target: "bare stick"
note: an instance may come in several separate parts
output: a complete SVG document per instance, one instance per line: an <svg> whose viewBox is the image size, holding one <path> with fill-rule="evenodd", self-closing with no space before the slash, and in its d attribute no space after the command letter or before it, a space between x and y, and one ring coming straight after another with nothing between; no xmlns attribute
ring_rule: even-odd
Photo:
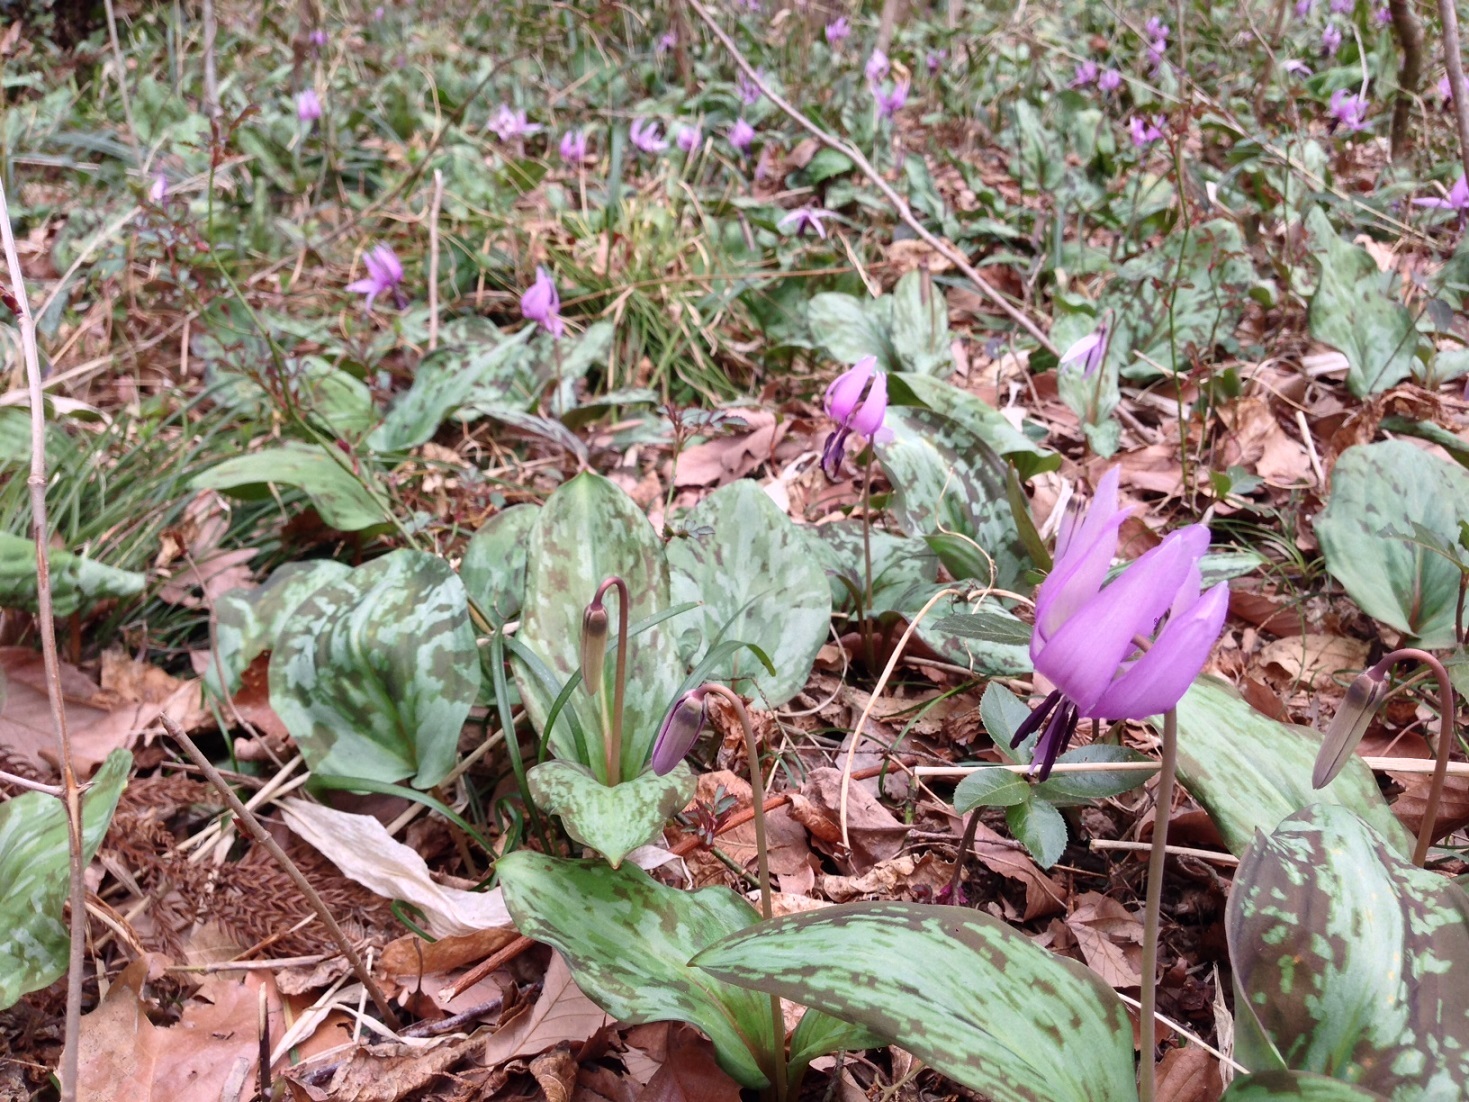
<svg viewBox="0 0 1469 1102"><path fill-rule="evenodd" d="M443 192L442 170L435 168L433 175L433 189L429 215L430 248L428 294L429 302L428 347L430 353L436 349L438 342L439 318L438 288L439 250L439 218Z"/></svg>
<svg viewBox="0 0 1469 1102"><path fill-rule="evenodd" d="M64 788L61 786L46 784L0 770L0 782L31 791L58 797L64 796Z"/></svg>
<svg viewBox="0 0 1469 1102"><path fill-rule="evenodd" d="M217 24L212 0L202 0L205 101L206 113L211 119L217 117L220 112L215 47L217 32Z"/></svg>
<svg viewBox="0 0 1469 1102"><path fill-rule="evenodd" d="M113 57L118 70L118 86L130 143L141 169L141 150L131 109L126 67L118 35L113 0L104 0L105 11Z"/></svg>
<svg viewBox="0 0 1469 1102"><path fill-rule="evenodd" d="M1390 154L1397 161L1412 144L1409 128L1414 99L1421 83L1424 40L1422 27L1414 11L1411 0L1387 0L1394 30L1402 51L1402 56L1390 127Z"/></svg>
<svg viewBox="0 0 1469 1102"><path fill-rule="evenodd" d="M1463 67L1456 8L1453 0L1439 0L1447 75L1449 81L1460 144L1460 153L1466 176L1469 177L1469 92Z"/></svg>
<svg viewBox="0 0 1469 1102"><path fill-rule="evenodd" d="M1052 353L1058 352L1052 342L1026 314L1014 306L989 284L969 262L966 256L954 246L930 233L913 214L908 204L881 176L860 150L823 130L772 89L699 0L685 0L688 5L712 31L750 81L778 108L822 143L849 158L891 204L901 220L923 241L961 270L984 296Z"/></svg>
<svg viewBox="0 0 1469 1102"><path fill-rule="evenodd" d="M1169 709L1164 715L1161 754L1161 770L1156 794L1155 819L1147 879L1141 969L1141 998L1139 1024L1142 1041L1138 1084L1140 1102L1152 1102L1156 1095L1156 1031L1157 966L1162 886L1167 853L1167 838L1177 760L1177 718L1175 709Z"/></svg>
<svg viewBox="0 0 1469 1102"><path fill-rule="evenodd" d="M254 816L239 799L219 772L207 759L178 724L165 714L160 713L159 721L220 794L245 830L266 850L302 893L325 927L341 953L348 961L356 977L371 997L379 1013L390 1028L396 1031L399 1027L397 1016L366 968L356 951L315 889Z"/></svg>
<svg viewBox="0 0 1469 1102"><path fill-rule="evenodd" d="M84 888L81 790L74 767L60 681L50 576L45 463L45 410L35 325L16 248L3 184L0 180L0 230L19 323L23 355L26 368L31 419L31 461L28 482L37 559L37 620L41 638L48 697L62 776L62 797L66 807L70 864L70 947L62 1061L59 1073L61 1102L75 1102L79 1053L79 1028L87 919Z"/></svg>

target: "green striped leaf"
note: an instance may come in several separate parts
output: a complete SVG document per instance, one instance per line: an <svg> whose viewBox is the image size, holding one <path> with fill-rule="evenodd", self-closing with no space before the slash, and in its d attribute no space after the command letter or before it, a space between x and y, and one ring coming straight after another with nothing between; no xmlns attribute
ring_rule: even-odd
<svg viewBox="0 0 1469 1102"><path fill-rule="evenodd" d="M63 550L52 550L48 556L54 615L69 616L104 599L133 597L142 592L147 580L143 573L119 569ZM37 565L35 544L31 539L0 532L0 607L18 608L33 612L37 611Z"/></svg>
<svg viewBox="0 0 1469 1102"><path fill-rule="evenodd" d="M1226 924L1237 995L1238 1056L1247 1066L1310 1072L1342 1079L1395 1100L1459 1099L1469 1078L1469 895L1445 879L1409 864L1379 835L1348 810L1323 803L1291 816L1270 836L1259 835L1243 857L1229 900Z"/></svg>
<svg viewBox="0 0 1469 1102"><path fill-rule="evenodd" d="M1053 955L1001 922L969 909L896 903L860 903L783 917L730 937L695 957L693 963L719 979L783 996L867 1027L885 1040L909 1050L938 1071L997 1102L1136 1102L1132 1032L1123 1004L1098 976L1076 963Z"/></svg>
<svg viewBox="0 0 1469 1102"><path fill-rule="evenodd" d="M247 498L267 496L270 484L295 487L304 491L325 523L341 531L350 532L379 527L388 523L390 519L351 470L346 456L334 456L321 446L296 442L288 442L226 460L195 476L190 483L191 488L229 491ZM377 478L373 472L366 472L364 478Z"/></svg>
<svg viewBox="0 0 1469 1102"><path fill-rule="evenodd" d="M519 615L524 597L527 557L526 546L540 508L530 504L520 504L504 509L488 520L472 537L464 552L459 568L460 576L470 597L497 624Z"/></svg>
<svg viewBox="0 0 1469 1102"><path fill-rule="evenodd" d="M1300 1072L1277 1071L1245 1076L1234 1081L1220 1102L1385 1102L1382 1096L1355 1086L1323 1076Z"/></svg>
<svg viewBox="0 0 1469 1102"><path fill-rule="evenodd" d="M409 777L417 788L430 788L439 783L455 765L461 728L478 693L482 678L474 634L469 622L466 595L458 576L437 556L403 548L317 588L297 606L283 625L270 661L270 699L313 771L392 783Z"/></svg>
<svg viewBox="0 0 1469 1102"><path fill-rule="evenodd" d="M686 806L695 794L696 782L691 770L682 761L665 777L649 771L611 787L596 779L586 767L572 762L556 760L538 764L528 772L528 786L537 807L559 816L570 837L602 854L615 869L629 852L651 840L672 814Z"/></svg>
<svg viewBox="0 0 1469 1102"><path fill-rule="evenodd" d="M10 1006L24 994L49 986L66 973L70 940L63 910L69 891L69 840L64 806L60 800L42 793L25 793L0 805L0 962L0 1011ZM108 828L132 764L132 754L118 748L106 758L83 797L83 849L85 863L91 862Z"/></svg>
<svg viewBox="0 0 1469 1102"><path fill-rule="evenodd" d="M236 589L221 595L216 602L216 662L211 662L205 672L205 680L215 692L219 692L218 679L222 671L229 692L238 691L243 672L258 655L274 648L276 639L290 615L302 601L323 584L341 579L352 571L348 565L323 559L287 563L276 569L265 584L255 589Z"/></svg>
<svg viewBox="0 0 1469 1102"><path fill-rule="evenodd" d="M501 858L497 866L507 906L521 934L556 948L566 959L580 988L610 1015L626 1024L670 1020L688 1022L709 1035L723 1070L748 1087L766 1087L772 1062L772 1018L769 998L712 978L687 963L699 950L755 922L758 914L745 900L722 886L686 892L660 884L631 864L615 870L602 863L571 861L520 850Z"/></svg>

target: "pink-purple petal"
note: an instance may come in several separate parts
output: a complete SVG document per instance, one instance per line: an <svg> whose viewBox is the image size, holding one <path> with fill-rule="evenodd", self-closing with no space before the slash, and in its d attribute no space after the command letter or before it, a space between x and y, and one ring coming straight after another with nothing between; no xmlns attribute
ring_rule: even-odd
<svg viewBox="0 0 1469 1102"><path fill-rule="evenodd" d="M1138 659L1106 689L1089 713L1096 719L1138 719L1159 714L1177 705L1206 662L1222 628L1228 606L1228 583L1220 583L1204 594L1182 616L1170 619L1148 652Z"/></svg>

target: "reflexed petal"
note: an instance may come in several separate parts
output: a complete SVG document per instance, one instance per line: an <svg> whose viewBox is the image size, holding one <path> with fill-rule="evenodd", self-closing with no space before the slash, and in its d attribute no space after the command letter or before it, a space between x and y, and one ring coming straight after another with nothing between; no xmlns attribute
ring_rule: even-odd
<svg viewBox="0 0 1469 1102"><path fill-rule="evenodd" d="M839 476L841 464L845 454L845 445L851 430L844 426L831 431L824 444L821 465L824 473L829 480L836 481Z"/></svg>
<svg viewBox="0 0 1469 1102"><path fill-rule="evenodd" d="M1055 632L1097 594L1105 580L1117 547L1117 530L1131 511L1117 509L1118 468L1112 468L1100 479L1095 497L1083 520L1065 527L1058 542L1055 567L1036 593L1036 631L1031 648L1033 658Z"/></svg>
<svg viewBox="0 0 1469 1102"><path fill-rule="evenodd" d="M1169 621L1150 649L1133 663L1124 674L1109 686L1088 714L1103 719L1138 719L1159 714L1175 706L1201 671L1221 631L1228 606L1228 586L1221 582L1206 593L1182 616Z"/></svg>
<svg viewBox="0 0 1469 1102"><path fill-rule="evenodd" d="M1101 331L1095 331L1072 344L1060 358L1058 364L1063 365L1085 357L1101 342L1103 335Z"/></svg>
<svg viewBox="0 0 1469 1102"><path fill-rule="evenodd" d="M1208 530L1199 527L1173 534L1128 567L1117 579L1072 614L1039 650L1031 644L1035 668L1074 701L1083 715L1096 715L1095 706L1112 681L1120 663L1135 649L1134 635L1151 635L1160 617L1167 611L1189 570L1207 546ZM1194 531L1203 536L1202 547Z"/></svg>
<svg viewBox="0 0 1469 1102"><path fill-rule="evenodd" d="M874 377L866 399L851 420L852 429L864 436L872 437L882 425L887 407L887 390L886 375L878 371Z"/></svg>
<svg viewBox="0 0 1469 1102"><path fill-rule="evenodd" d="M825 394L824 405L828 416L840 423L848 423L876 366L876 356L868 356L861 359L829 385Z"/></svg>

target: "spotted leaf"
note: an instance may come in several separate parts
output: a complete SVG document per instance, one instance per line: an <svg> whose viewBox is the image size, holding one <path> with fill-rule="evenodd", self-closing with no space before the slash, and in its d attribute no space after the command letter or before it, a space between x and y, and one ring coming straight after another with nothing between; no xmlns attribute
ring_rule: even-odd
<svg viewBox="0 0 1469 1102"><path fill-rule="evenodd" d="M1004 923L969 909L896 903L858 903L783 917L727 938L694 958L694 963L718 979L777 994L865 1026L890 1043L900 1045L943 1074L997 1102L1136 1102L1132 1032L1123 1004L1094 972L1046 951Z"/></svg>
<svg viewBox="0 0 1469 1102"><path fill-rule="evenodd" d="M461 728L478 693L481 679L475 636L469 622L466 595L458 576L439 557L403 548L316 589L296 607L284 625L272 655L269 672L271 705L287 726L312 770L344 777L361 777L390 784L408 777L417 788L429 788L442 781L455 763Z"/></svg>
<svg viewBox="0 0 1469 1102"><path fill-rule="evenodd" d="M629 852L653 838L671 815L688 804L694 795L695 779L686 764L680 763L667 775L661 777L650 771L611 787L596 779L586 767L569 761L547 761L536 766L528 773L528 783L537 807L560 816L569 836L603 855L615 869Z"/></svg>
<svg viewBox="0 0 1469 1102"><path fill-rule="evenodd" d="M520 612L524 596L527 561L526 545L539 511L535 505L521 504L502 510L480 527L466 548L460 566L460 576L470 596L485 613L498 623L512 618Z"/></svg>
<svg viewBox="0 0 1469 1102"><path fill-rule="evenodd" d="M1235 1080L1220 1102L1384 1102L1383 1096L1328 1077L1299 1072L1275 1071L1251 1075Z"/></svg>
<svg viewBox="0 0 1469 1102"><path fill-rule="evenodd" d="M326 582L340 579L352 571L349 566L330 560L310 560L284 564L275 570L265 584L257 588L230 590L216 600L216 662L211 662L204 676L215 690L221 671L230 693L238 690L242 673L258 655L273 649L276 639L289 616L304 599Z"/></svg>
<svg viewBox="0 0 1469 1102"><path fill-rule="evenodd" d="M104 599L133 597L142 592L147 580L143 573L121 569L69 552L53 549L48 556L54 613L58 616L69 616ZM0 607L20 608L33 612L37 610L37 565L35 545L32 539L0 532Z"/></svg>
<svg viewBox="0 0 1469 1102"><path fill-rule="evenodd" d="M1459 1099L1469 1078L1469 894L1441 877L1411 865L1368 825L1344 808L1322 804L1289 817L1269 837L1261 833L1244 854L1228 901L1226 927L1235 979L1240 1059L1259 1070L1275 1067L1336 1077L1400 1102Z"/></svg>

